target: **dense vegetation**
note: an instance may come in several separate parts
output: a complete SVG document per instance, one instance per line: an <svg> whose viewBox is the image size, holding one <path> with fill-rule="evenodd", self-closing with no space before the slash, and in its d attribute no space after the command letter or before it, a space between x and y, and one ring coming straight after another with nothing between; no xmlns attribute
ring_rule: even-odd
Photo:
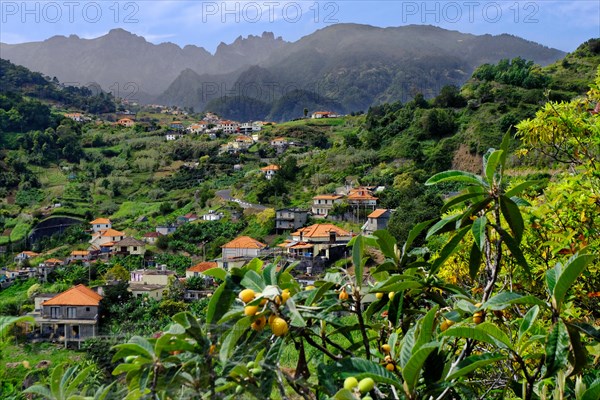
<svg viewBox="0 0 600 400"><path fill-rule="evenodd" d="M173 280L162 302L129 299L124 285L112 287L103 307L103 329L119 339L88 343L89 353L75 365L62 364L51 370L32 369L31 393L44 399L55 393L155 399L212 398L358 398L554 398L597 399L600 388L598 309L600 233L599 129L600 75L597 41L590 41L563 61L542 70L520 59L480 67L463 89L448 86L432 101L416 95L413 100L372 107L365 116L353 116L327 121L295 121L266 128L248 153L216 155L216 148L227 139L185 138L174 144L156 140L159 133L109 126L73 126L84 154L77 164L63 158L56 177L37 172L36 184L9 190L21 202L3 204L2 224L8 227L34 223L22 215L58 198L76 213L103 213L132 233L140 233L187 213L218 209L227 216L223 221L186 224L152 250L156 261L182 271L202 251L214 257L223 241L244 232L260 239L273 233L273 209L243 213L235 205L211 196L226 187L237 197L274 206L308 205L314 193L327 193L344 184L381 185L380 205L397 209L387 231L352 240L352 257L332 268L311 287L304 287L293 277L293 267L255 261L240 269L208 271L220 284L208 302L183 303L181 284ZM38 290L55 291L62 285L99 282L121 276L140 265L140 258L116 258L91 270L78 266L60 271ZM0 293L0 304L14 315L30 309L33 281ZM55 169L54 160L35 159L35 134L26 133L6 155ZM281 175L268 182L258 171L265 158L282 166ZM299 142L279 155L266 142L279 135ZM582 93L579 75L565 74L566 68L597 75L590 91ZM19 379L2 375L4 393L19 399ZM532 75L551 90L549 94L529 80ZM361 380L359 393L350 377ZM198 162L198 166L183 166L186 161ZM26 366L16 368L22 378ZM52 254L66 254L66 247Z"/></svg>

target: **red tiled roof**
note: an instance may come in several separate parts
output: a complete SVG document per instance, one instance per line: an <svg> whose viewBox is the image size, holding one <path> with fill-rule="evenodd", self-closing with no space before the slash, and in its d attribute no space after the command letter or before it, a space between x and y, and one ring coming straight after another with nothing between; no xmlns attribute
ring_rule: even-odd
<svg viewBox="0 0 600 400"><path fill-rule="evenodd" d="M332 224L316 224L300 229L296 232L292 233L292 236L299 236L302 234L303 238L329 237L331 232L335 232L338 236L351 236L351 233L340 228Z"/></svg>
<svg viewBox="0 0 600 400"><path fill-rule="evenodd" d="M82 284L80 284L42 303L42 305L61 305L84 306L98 306L102 298L99 294Z"/></svg>
<svg viewBox="0 0 600 400"><path fill-rule="evenodd" d="M186 271L193 272L197 272L201 273L206 271L212 268L214 268L218 266L216 262L210 262L206 261L208 262L203 262L199 263L192 267L186 270Z"/></svg>
<svg viewBox="0 0 600 400"><path fill-rule="evenodd" d="M123 236L125 235L124 232L121 232L111 228L112 229L110 229L103 231L101 236L106 237L110 237Z"/></svg>
<svg viewBox="0 0 600 400"><path fill-rule="evenodd" d="M105 218L98 218L90 222L90 224L111 224L111 221L109 219Z"/></svg>
<svg viewBox="0 0 600 400"><path fill-rule="evenodd" d="M262 249L268 246L267 245L247 236L241 236L222 246L222 248L235 248L256 249Z"/></svg>
<svg viewBox="0 0 600 400"><path fill-rule="evenodd" d="M85 250L75 250L70 253L72 257L73 256L85 256L89 255L89 251Z"/></svg>
<svg viewBox="0 0 600 400"><path fill-rule="evenodd" d="M389 209L377 209L375 210L366 217L368 218L378 218L385 214L388 210Z"/></svg>

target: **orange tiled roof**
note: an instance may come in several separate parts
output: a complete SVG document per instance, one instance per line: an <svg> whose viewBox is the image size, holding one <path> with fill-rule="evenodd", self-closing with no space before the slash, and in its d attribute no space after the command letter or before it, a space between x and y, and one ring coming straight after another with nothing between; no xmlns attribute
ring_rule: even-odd
<svg viewBox="0 0 600 400"><path fill-rule="evenodd" d="M267 245L256 240L248 236L241 236L220 247L225 248L235 248L256 249L262 249L268 246Z"/></svg>
<svg viewBox="0 0 600 400"><path fill-rule="evenodd" d="M343 196L339 195L318 195L314 197L313 196L313 200L335 200L343 198Z"/></svg>
<svg viewBox="0 0 600 400"><path fill-rule="evenodd" d="M125 236L124 232L121 232L111 228L102 232L102 236L105 237Z"/></svg>
<svg viewBox="0 0 600 400"><path fill-rule="evenodd" d="M82 284L81 284L61 293L49 300L42 303L42 305L49 305L94 306L98 306L102 297L94 291Z"/></svg>
<svg viewBox="0 0 600 400"><path fill-rule="evenodd" d="M218 267L216 262L201 262L190 268L185 271L193 272L197 272L201 273L212 268Z"/></svg>
<svg viewBox="0 0 600 400"><path fill-rule="evenodd" d="M262 170L260 171L264 171L264 172L272 170L273 171L277 171L281 168L279 166L275 165L269 165L260 169Z"/></svg>
<svg viewBox="0 0 600 400"><path fill-rule="evenodd" d="M73 256L85 256L89 255L89 251L85 250L75 250L70 253L72 257Z"/></svg>
<svg viewBox="0 0 600 400"><path fill-rule="evenodd" d="M41 254L31 251L23 251L21 254L27 255L29 257L35 257Z"/></svg>
<svg viewBox="0 0 600 400"><path fill-rule="evenodd" d="M378 218L385 214L388 210L386 209L377 209L375 210L366 217L368 218Z"/></svg>
<svg viewBox="0 0 600 400"><path fill-rule="evenodd" d="M377 198L373 196L369 190L365 189L354 189L349 192L349 193L347 197L348 200L377 200Z"/></svg>
<svg viewBox="0 0 600 400"><path fill-rule="evenodd" d="M319 112L315 112L312 114L321 115L327 115L332 114L332 112L326 111L317 111Z"/></svg>
<svg viewBox="0 0 600 400"><path fill-rule="evenodd" d="M59 259L53 258L49 258L51 259L45 260L45 263L62 263L63 261Z"/></svg>
<svg viewBox="0 0 600 400"><path fill-rule="evenodd" d="M90 224L111 224L111 221L109 219L105 218L98 218L90 222Z"/></svg>
<svg viewBox="0 0 600 400"><path fill-rule="evenodd" d="M315 224L301 229L296 232L292 233L292 236L299 236L302 234L303 237L306 238L329 237L331 232L335 232L339 236L351 236L351 233L344 230L332 224Z"/></svg>
<svg viewBox="0 0 600 400"><path fill-rule="evenodd" d="M237 136L236 139L236 141L245 141L243 142L253 141L252 138L245 136Z"/></svg>

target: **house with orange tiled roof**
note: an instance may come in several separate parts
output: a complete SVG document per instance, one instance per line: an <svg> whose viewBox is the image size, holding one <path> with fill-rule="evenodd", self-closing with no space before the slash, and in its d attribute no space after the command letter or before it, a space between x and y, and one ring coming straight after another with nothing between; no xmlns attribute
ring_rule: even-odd
<svg viewBox="0 0 600 400"><path fill-rule="evenodd" d="M125 238L125 233L111 228L109 229L93 233L90 241L91 247L96 249L100 249L101 245L110 242L117 242Z"/></svg>
<svg viewBox="0 0 600 400"><path fill-rule="evenodd" d="M31 251L24 251L20 253L14 258L14 263L21 263L26 260L39 256L41 254Z"/></svg>
<svg viewBox="0 0 600 400"><path fill-rule="evenodd" d="M326 217L333 208L335 204L340 204L345 196L334 194L325 194L313 197L313 203L311 211L314 216L319 217Z"/></svg>
<svg viewBox="0 0 600 400"><path fill-rule="evenodd" d="M260 169L261 171L264 175L266 179L271 180L280 169L281 168L277 165L272 164L267 166Z"/></svg>
<svg viewBox="0 0 600 400"><path fill-rule="evenodd" d="M66 347L69 342L75 342L79 344L86 339L91 337L95 337L97 333L98 315L100 303L103 297L93 290L81 284L69 289L42 302L40 311L29 314L34 317L36 324L35 333L42 338L46 338L63 341Z"/></svg>
<svg viewBox="0 0 600 400"><path fill-rule="evenodd" d="M351 240L354 234L332 224L326 223L322 224L314 224L310 226L302 228L291 234L291 239L285 247L289 253L294 253L295 250L301 250L302 254L310 253L312 257L316 256L331 260L336 258L346 250L347 243Z"/></svg>
<svg viewBox="0 0 600 400"><path fill-rule="evenodd" d="M112 228L112 224L109 218L97 218L89 223L92 225L92 229L94 232L98 232L110 229Z"/></svg>
<svg viewBox="0 0 600 400"><path fill-rule="evenodd" d="M204 276L203 273L208 270L214 268L218 267L218 266L217 262L211 261L205 261L197 264L187 269L186 270L186 278L190 278L195 277Z"/></svg>
<svg viewBox="0 0 600 400"><path fill-rule="evenodd" d="M370 189L363 187L358 187L350 190L347 196L347 200L350 205L365 207L371 207L374 209L377 204L378 198L373 195Z"/></svg>
<svg viewBox="0 0 600 400"><path fill-rule="evenodd" d="M241 236L221 246L222 247L222 256L221 260L222 264L218 265L224 268L229 268L233 266L241 266L250 260L259 256L262 250L266 249L267 245L259 241L248 236Z"/></svg>
<svg viewBox="0 0 600 400"><path fill-rule="evenodd" d="M386 229L392 214L392 210L388 209L376 209L368 215L366 223L362 227L362 232L367 235L372 235L376 231Z"/></svg>

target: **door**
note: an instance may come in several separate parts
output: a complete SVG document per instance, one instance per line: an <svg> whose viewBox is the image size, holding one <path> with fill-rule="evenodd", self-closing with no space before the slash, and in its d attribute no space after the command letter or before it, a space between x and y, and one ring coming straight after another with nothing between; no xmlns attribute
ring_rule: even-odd
<svg viewBox="0 0 600 400"><path fill-rule="evenodd" d="M71 319L75 319L76 317L76 307L67 307L67 318Z"/></svg>

